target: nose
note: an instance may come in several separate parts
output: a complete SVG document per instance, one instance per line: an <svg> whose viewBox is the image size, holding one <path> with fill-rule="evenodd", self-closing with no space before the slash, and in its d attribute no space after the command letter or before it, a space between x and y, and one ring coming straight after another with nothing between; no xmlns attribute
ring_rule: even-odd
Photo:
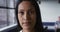
<svg viewBox="0 0 60 32"><path fill-rule="evenodd" d="M25 12L24 16L24 20L29 20L30 18L30 17L27 12L26 14Z"/></svg>

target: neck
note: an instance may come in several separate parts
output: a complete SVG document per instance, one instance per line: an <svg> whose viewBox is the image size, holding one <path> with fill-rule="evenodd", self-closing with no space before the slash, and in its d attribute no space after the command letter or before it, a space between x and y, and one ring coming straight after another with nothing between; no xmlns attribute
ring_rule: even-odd
<svg viewBox="0 0 60 32"><path fill-rule="evenodd" d="M35 30L33 29L23 29L23 32L35 32Z"/></svg>

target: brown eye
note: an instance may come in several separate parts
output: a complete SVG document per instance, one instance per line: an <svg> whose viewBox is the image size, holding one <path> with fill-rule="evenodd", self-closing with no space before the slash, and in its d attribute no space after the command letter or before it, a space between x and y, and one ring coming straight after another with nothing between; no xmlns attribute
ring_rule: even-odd
<svg viewBox="0 0 60 32"><path fill-rule="evenodd" d="M30 11L29 14L32 14L32 11Z"/></svg>
<svg viewBox="0 0 60 32"><path fill-rule="evenodd" d="M28 11L28 14L34 14L35 12L35 10L33 6L32 9L31 7Z"/></svg>
<svg viewBox="0 0 60 32"><path fill-rule="evenodd" d="M22 16L24 13L24 12L20 12Z"/></svg>
<svg viewBox="0 0 60 32"><path fill-rule="evenodd" d="M31 11L28 12L29 15L34 13Z"/></svg>
<svg viewBox="0 0 60 32"><path fill-rule="evenodd" d="M17 13L23 15L25 13L21 11Z"/></svg>

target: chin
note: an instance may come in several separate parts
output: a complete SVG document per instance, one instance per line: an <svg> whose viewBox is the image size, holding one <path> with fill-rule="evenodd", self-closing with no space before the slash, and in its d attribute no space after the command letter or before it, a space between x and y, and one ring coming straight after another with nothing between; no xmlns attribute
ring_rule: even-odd
<svg viewBox="0 0 60 32"><path fill-rule="evenodd" d="M22 29L31 29L31 27L25 27Z"/></svg>

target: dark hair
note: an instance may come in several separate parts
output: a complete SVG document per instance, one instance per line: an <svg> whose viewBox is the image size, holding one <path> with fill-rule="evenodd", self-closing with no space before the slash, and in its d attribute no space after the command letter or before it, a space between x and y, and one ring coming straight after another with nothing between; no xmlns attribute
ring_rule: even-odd
<svg viewBox="0 0 60 32"><path fill-rule="evenodd" d="M41 15L39 6L37 2L32 0L21 0L19 1L18 2L16 6L16 9L15 14L16 12L16 17L18 24L19 29L21 30L22 29L19 23L18 16L18 5L23 1L27 1L31 2L31 4L35 7L36 11L36 18L37 16L35 28L37 32L43 32L43 27L41 19Z"/></svg>

